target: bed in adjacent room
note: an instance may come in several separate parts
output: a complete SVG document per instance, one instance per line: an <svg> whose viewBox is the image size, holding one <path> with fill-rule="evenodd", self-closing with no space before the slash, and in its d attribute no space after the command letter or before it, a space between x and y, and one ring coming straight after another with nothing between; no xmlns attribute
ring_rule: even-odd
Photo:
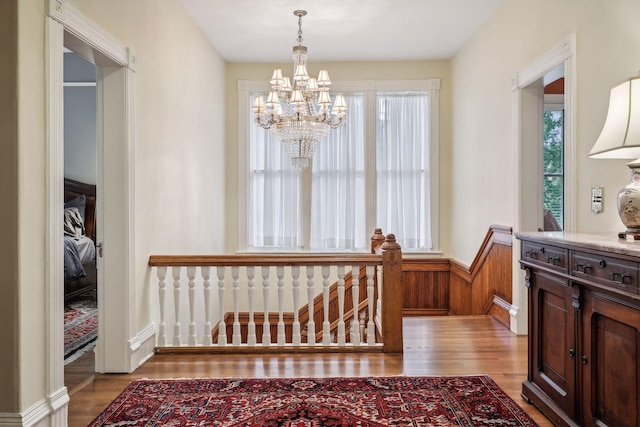
<svg viewBox="0 0 640 427"><path fill-rule="evenodd" d="M96 189L95 185L84 183L65 178L64 185L64 295L65 302L75 297L96 289L97 281L96 258L96 219L95 215L96 199Z"/></svg>

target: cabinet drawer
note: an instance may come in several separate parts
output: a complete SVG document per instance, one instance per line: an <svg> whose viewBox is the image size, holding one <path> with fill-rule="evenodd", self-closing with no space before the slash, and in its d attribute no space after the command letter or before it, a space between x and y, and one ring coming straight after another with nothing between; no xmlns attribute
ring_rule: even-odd
<svg viewBox="0 0 640 427"><path fill-rule="evenodd" d="M623 260L599 255L581 252L574 252L572 260L572 274L583 279L589 280L617 288L634 294L638 294L638 265L636 262Z"/></svg>
<svg viewBox="0 0 640 427"><path fill-rule="evenodd" d="M522 260L535 264L563 272L567 272L567 260L568 254L567 249L527 241L523 241L522 246Z"/></svg>

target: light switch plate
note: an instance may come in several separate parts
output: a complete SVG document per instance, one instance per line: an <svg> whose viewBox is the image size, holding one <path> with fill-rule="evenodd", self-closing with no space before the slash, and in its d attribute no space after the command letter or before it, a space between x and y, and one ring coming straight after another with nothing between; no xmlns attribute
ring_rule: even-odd
<svg viewBox="0 0 640 427"><path fill-rule="evenodd" d="M594 186L592 189L591 210L595 213L601 213L603 210L603 188L599 186Z"/></svg>

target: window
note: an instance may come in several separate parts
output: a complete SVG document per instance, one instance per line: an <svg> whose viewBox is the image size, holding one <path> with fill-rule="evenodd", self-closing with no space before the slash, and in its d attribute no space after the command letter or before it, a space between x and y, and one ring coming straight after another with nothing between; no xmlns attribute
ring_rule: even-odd
<svg viewBox="0 0 640 427"><path fill-rule="evenodd" d="M428 226L429 212L428 159L429 121L424 119L429 117L428 94L424 92L379 92L376 97L377 104L376 161L376 220L383 230L392 230L402 241L402 247L411 250L431 249L431 234Z"/></svg>
<svg viewBox="0 0 640 427"><path fill-rule="evenodd" d="M240 140L246 139L246 150L239 149L240 213L246 213L246 227L240 217L239 246L246 244L246 249L334 251L368 251L370 235L375 227L381 227L385 233L394 233L405 251L437 251L437 183L438 129L437 125L439 80L427 81L333 83L332 93L342 92L349 107L345 125L330 132L328 137L320 141L310 166L300 173L294 170L279 141L269 132L255 125L249 108L255 96L262 95L269 90L262 83L244 82L239 83Z"/></svg>
<svg viewBox="0 0 640 427"><path fill-rule="evenodd" d="M557 223L557 227L550 227L564 229L564 161L563 157L564 149L564 111L561 109L545 109L544 113L543 168L543 204L545 212L550 211Z"/></svg>
<svg viewBox="0 0 640 427"><path fill-rule="evenodd" d="M300 206L301 184L299 175L290 165L290 161L279 142L272 134L257 126L252 126L250 130L249 147L250 156L249 189L251 213L248 217L250 224L248 247L281 248L295 248L302 247L301 230L302 231Z"/></svg>
<svg viewBox="0 0 640 427"><path fill-rule="evenodd" d="M339 128L331 131L325 139L319 142L317 151L310 166L311 170L311 193L310 250L365 250L369 236L366 229L365 214L366 193L365 186L364 93L356 94L344 94L348 109L347 123Z"/></svg>

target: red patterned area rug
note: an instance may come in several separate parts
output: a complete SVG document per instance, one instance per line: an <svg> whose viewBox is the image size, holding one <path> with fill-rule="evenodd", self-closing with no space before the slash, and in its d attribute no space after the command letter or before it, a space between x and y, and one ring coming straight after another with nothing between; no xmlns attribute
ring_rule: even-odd
<svg viewBox="0 0 640 427"><path fill-rule="evenodd" d="M399 377L270 379L192 379L134 380L117 399L91 423L89 427L106 426L278 426L294 427L349 426L538 426L531 418L487 376L431 377Z"/></svg>
<svg viewBox="0 0 640 427"><path fill-rule="evenodd" d="M98 317L97 304L95 293L91 293L78 297L65 304L64 313L64 361L65 365L75 360L83 354L94 348L97 338Z"/></svg>

